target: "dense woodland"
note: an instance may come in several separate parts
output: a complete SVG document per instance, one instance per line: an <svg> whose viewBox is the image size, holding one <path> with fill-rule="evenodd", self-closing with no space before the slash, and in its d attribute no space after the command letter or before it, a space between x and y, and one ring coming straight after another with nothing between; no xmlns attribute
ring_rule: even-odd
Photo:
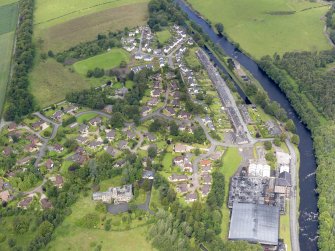
<svg viewBox="0 0 335 251"><path fill-rule="evenodd" d="M335 96L333 83L335 82L335 75L331 65L335 59L335 51L326 51L321 53L303 52L298 53L294 52L284 54L282 58L277 55L273 57L265 57L258 63L262 68L279 86L286 94L291 103L302 119L312 131L314 142L314 147L316 154L318 164L317 171L317 181L319 196L318 204L319 210L319 232L320 236L318 242L319 250L335 250L335 237L334 233L335 209L335 198L333 194L335 190L335 177L334 173L335 167L335 149L334 104L334 98Z"/></svg>
<svg viewBox="0 0 335 251"><path fill-rule="evenodd" d="M34 0L19 0L19 22L16 33L17 36L16 41L16 47L13 62L13 70L10 84L9 85L7 96L7 102L5 108L5 119L10 121L15 120L19 120L23 116L32 112L34 108L33 96L31 94L28 90L29 83L28 74L33 65L33 61L35 52L33 42L32 44L33 24L33 20Z"/></svg>

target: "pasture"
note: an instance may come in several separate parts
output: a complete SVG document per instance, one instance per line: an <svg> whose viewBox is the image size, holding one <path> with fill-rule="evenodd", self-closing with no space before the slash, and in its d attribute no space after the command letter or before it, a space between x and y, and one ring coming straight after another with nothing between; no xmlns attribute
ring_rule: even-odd
<svg viewBox="0 0 335 251"><path fill-rule="evenodd" d="M280 54L289 51L300 51L304 50L311 51L330 49L330 45L326 37L323 33L323 28L325 24L322 18L328 10L328 5L326 6L322 3L314 3L303 0L299 1L295 0L210 0L206 1L200 0L188 0L194 9L200 12L204 17L209 19L213 24L220 22L224 25L224 29L227 34L232 40L240 45L242 49L257 59L265 55L272 55L276 52Z"/></svg>
<svg viewBox="0 0 335 251"><path fill-rule="evenodd" d="M141 2L108 9L76 18L63 23L57 24L49 28L40 30L38 25L36 26L37 30L37 37L41 37L43 40L43 49L47 50L60 51L64 50L81 42L93 40L99 33L105 33L109 31L115 31L122 30L126 27L133 27L145 24L147 19L147 2Z"/></svg>
<svg viewBox="0 0 335 251"><path fill-rule="evenodd" d="M86 75L86 74L88 70L92 70L97 67L105 69L105 70L114 68L119 66L122 61L130 62L129 61L129 55L125 50L118 48L114 48L108 52L80 61L76 62L73 66L76 72L77 72L82 75Z"/></svg>
<svg viewBox="0 0 335 251"><path fill-rule="evenodd" d="M17 5L14 1L0 0L0 53L1 57L0 64L0 114L2 113L3 107L5 100L6 92L8 81L12 55L13 45L18 12Z"/></svg>
<svg viewBox="0 0 335 251"><path fill-rule="evenodd" d="M86 89L91 87L85 78L74 72L71 72L69 69L58 63L53 59L49 59L44 62L43 61L37 62L32 73L30 75L30 92L34 95L36 103L41 107L45 107L54 103L64 100L66 94L75 91Z"/></svg>

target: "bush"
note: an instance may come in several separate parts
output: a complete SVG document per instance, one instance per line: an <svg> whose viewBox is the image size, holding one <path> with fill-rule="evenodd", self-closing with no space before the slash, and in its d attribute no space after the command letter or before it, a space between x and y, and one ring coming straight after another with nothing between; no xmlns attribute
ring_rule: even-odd
<svg viewBox="0 0 335 251"><path fill-rule="evenodd" d="M98 226L99 222L99 215L95 213L88 213L90 214L86 214L79 222L79 225L86 228L94 228Z"/></svg>

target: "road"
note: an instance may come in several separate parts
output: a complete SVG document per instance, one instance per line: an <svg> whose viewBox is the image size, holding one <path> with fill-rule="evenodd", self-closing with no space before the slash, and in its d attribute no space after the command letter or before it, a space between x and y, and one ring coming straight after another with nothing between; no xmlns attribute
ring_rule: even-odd
<svg viewBox="0 0 335 251"><path fill-rule="evenodd" d="M292 189L290 199L290 228L291 242L292 250L295 251L300 251L299 240L299 229L298 216L297 193L297 179L298 175L297 170L297 158L294 147L293 146L289 139L286 139L286 143L291 156L291 160L290 165L291 175Z"/></svg>

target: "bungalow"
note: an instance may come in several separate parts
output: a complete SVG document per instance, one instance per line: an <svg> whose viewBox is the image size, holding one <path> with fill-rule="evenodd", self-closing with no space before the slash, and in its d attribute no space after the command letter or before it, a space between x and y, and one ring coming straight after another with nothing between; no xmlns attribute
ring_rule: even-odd
<svg viewBox="0 0 335 251"><path fill-rule="evenodd" d="M29 196L23 199L23 200L18 203L17 207L24 208L22 209L27 209L33 200L33 196Z"/></svg>
<svg viewBox="0 0 335 251"><path fill-rule="evenodd" d="M188 179L189 178L185 175L172 174L168 179L172 182L174 182L187 181Z"/></svg>
<svg viewBox="0 0 335 251"><path fill-rule="evenodd" d="M94 118L89 121L89 125L90 124L93 126L100 126L102 122L102 119L99 117L95 117L97 118Z"/></svg>
<svg viewBox="0 0 335 251"><path fill-rule="evenodd" d="M110 155L114 157L115 157L117 153L116 149L114 149L114 148L110 146L106 146L105 149L106 152Z"/></svg>
<svg viewBox="0 0 335 251"><path fill-rule="evenodd" d="M89 147L93 149L96 149L102 146L103 144L103 142L99 141L93 141L89 143Z"/></svg>
<svg viewBox="0 0 335 251"><path fill-rule="evenodd" d="M174 151L177 153L183 153L188 152L193 148L191 147L186 145L180 144L176 144L174 147Z"/></svg>
<svg viewBox="0 0 335 251"><path fill-rule="evenodd" d="M153 57L149 55L146 55L143 57L144 61L149 62L153 60Z"/></svg>
<svg viewBox="0 0 335 251"><path fill-rule="evenodd" d="M155 97L153 98L149 101L148 101L147 105L150 106L156 106L159 102L158 98Z"/></svg>
<svg viewBox="0 0 335 251"><path fill-rule="evenodd" d="M45 162L45 166L48 167L46 168L50 170L51 169L54 167L54 162L50 159L49 159Z"/></svg>
<svg viewBox="0 0 335 251"><path fill-rule="evenodd" d="M159 97L161 94L161 90L159 89L153 89L155 90L151 91L151 96L154 97Z"/></svg>
<svg viewBox="0 0 335 251"><path fill-rule="evenodd" d="M60 121L61 120L63 115L64 115L62 111L58 110L60 111L56 111L51 117L53 119L57 121Z"/></svg>
<svg viewBox="0 0 335 251"><path fill-rule="evenodd" d="M25 138L31 142L31 144L40 145L41 145L39 138L35 135L29 135Z"/></svg>
<svg viewBox="0 0 335 251"><path fill-rule="evenodd" d="M55 149L53 150L59 153L61 153L64 149L64 147L59 144L55 144L57 145L54 145L53 149Z"/></svg>
<svg viewBox="0 0 335 251"><path fill-rule="evenodd" d="M106 130L106 138L111 141L112 140L116 139L115 138L115 134L116 136L115 130Z"/></svg>
<svg viewBox="0 0 335 251"><path fill-rule="evenodd" d="M40 120L32 124L32 128L35 130L44 130L49 127L49 124L47 123L43 120Z"/></svg>
<svg viewBox="0 0 335 251"><path fill-rule="evenodd" d="M7 157L11 155L12 151L13 150L9 147L5 147L7 148L4 148L3 152L2 150L3 155Z"/></svg>
<svg viewBox="0 0 335 251"><path fill-rule="evenodd" d="M210 185L206 184L202 186L200 190L201 193L203 197L205 197L209 194L210 190Z"/></svg>
<svg viewBox="0 0 335 251"><path fill-rule="evenodd" d="M3 202L8 202L11 198L11 196L8 190L4 190L6 191L0 192L0 200Z"/></svg>
<svg viewBox="0 0 335 251"><path fill-rule="evenodd" d="M168 114L168 116L172 116L176 115L176 111L171 107L166 107L165 109Z"/></svg>
<svg viewBox="0 0 335 251"><path fill-rule="evenodd" d="M121 140L118 145L118 148L122 150L123 149L127 148L127 146L128 142L123 140Z"/></svg>
<svg viewBox="0 0 335 251"><path fill-rule="evenodd" d="M73 113L79 109L77 106L70 105L70 106L64 109L63 111L65 114L69 113Z"/></svg>
<svg viewBox="0 0 335 251"><path fill-rule="evenodd" d="M151 110L152 109L147 106L145 106L143 107L141 112L142 116L147 116Z"/></svg>
<svg viewBox="0 0 335 251"><path fill-rule="evenodd" d="M188 184L186 183L180 183L182 184L178 184L176 187L177 192L182 193L180 194L184 194L187 193L188 189Z"/></svg>
<svg viewBox="0 0 335 251"><path fill-rule="evenodd" d="M190 193L185 196L185 200L188 204L189 203L193 202L197 200L197 195L194 191L194 193Z"/></svg>
<svg viewBox="0 0 335 251"><path fill-rule="evenodd" d="M30 152L30 153L34 152L38 150L38 148L35 144L31 143L32 144L29 144L24 147L24 151L26 152Z"/></svg>
<svg viewBox="0 0 335 251"><path fill-rule="evenodd" d="M16 164L20 166L22 165L26 165L27 164L31 161L32 157L28 156L26 157L25 157L17 161Z"/></svg>
<svg viewBox="0 0 335 251"><path fill-rule="evenodd" d="M132 131L128 130L127 132L126 130L126 135L128 140L132 140L136 138L136 134Z"/></svg>
<svg viewBox="0 0 335 251"><path fill-rule="evenodd" d="M52 208L52 203L47 199L49 198L44 197L46 198L41 199L40 202L42 208L44 209L48 209Z"/></svg>
<svg viewBox="0 0 335 251"><path fill-rule="evenodd" d="M175 157L173 161L174 164L178 166L180 166L184 164L184 156L177 156L179 157Z"/></svg>
<svg viewBox="0 0 335 251"><path fill-rule="evenodd" d="M209 173L204 173L202 176L203 185L204 184L208 184L209 186L212 182L212 178L211 175L207 174Z"/></svg>
<svg viewBox="0 0 335 251"><path fill-rule="evenodd" d="M200 161L200 165L202 168L207 167L211 167L212 165L212 164L211 160L205 159L204 159Z"/></svg>
<svg viewBox="0 0 335 251"><path fill-rule="evenodd" d="M79 142L77 143L83 144L87 143L88 139L89 138L79 135L76 140Z"/></svg>
<svg viewBox="0 0 335 251"><path fill-rule="evenodd" d="M138 60L142 60L143 58L143 57L142 53L136 53L135 55L135 59Z"/></svg>

